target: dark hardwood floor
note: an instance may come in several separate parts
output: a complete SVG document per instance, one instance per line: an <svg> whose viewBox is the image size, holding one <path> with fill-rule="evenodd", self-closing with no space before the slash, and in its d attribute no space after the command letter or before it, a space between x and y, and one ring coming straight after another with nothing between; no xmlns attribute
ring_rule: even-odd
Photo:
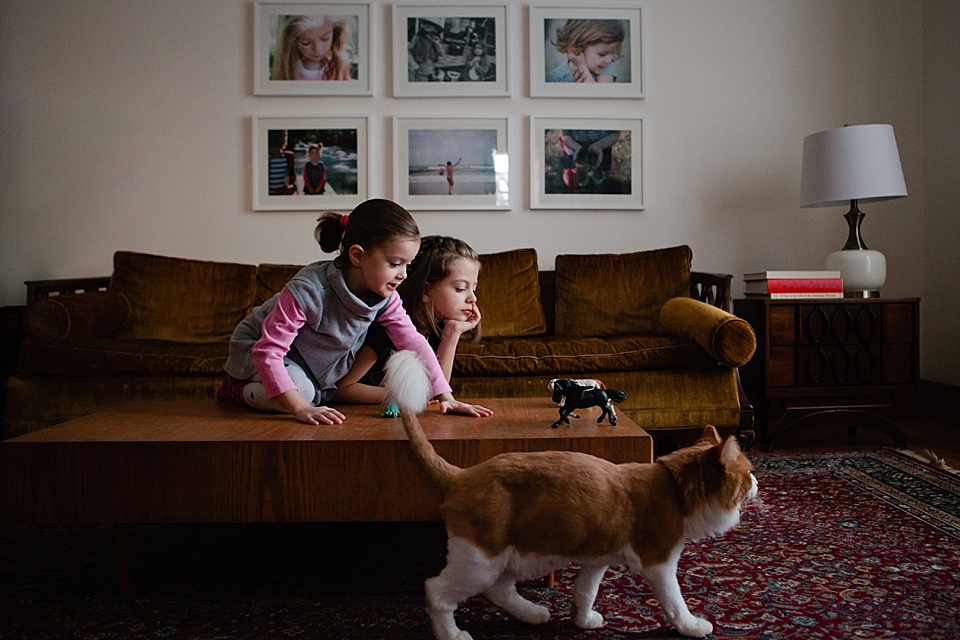
<svg viewBox="0 0 960 640"><path fill-rule="evenodd" d="M895 447L894 442L887 436L870 429L858 428L856 435L851 436L845 427L840 427L835 423L826 422L819 424L813 424L783 433L776 439L773 451L778 452L789 452L860 449ZM890 420L906 435L909 450L917 453L927 450L932 452L954 470L960 471L960 425L948 423L921 416L910 416Z"/></svg>

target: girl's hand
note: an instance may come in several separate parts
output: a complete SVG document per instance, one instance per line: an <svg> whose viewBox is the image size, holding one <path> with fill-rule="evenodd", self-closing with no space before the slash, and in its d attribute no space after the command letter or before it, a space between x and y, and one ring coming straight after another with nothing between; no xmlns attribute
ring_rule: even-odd
<svg viewBox="0 0 960 640"><path fill-rule="evenodd" d="M567 54L573 77L575 83L594 83L595 79L587 66L585 60L585 53L576 53L571 51Z"/></svg>
<svg viewBox="0 0 960 640"><path fill-rule="evenodd" d="M468 404L457 400L450 394L445 394L439 398L439 408L442 415L450 412L463 414L475 417L487 417L493 414L493 410L477 405Z"/></svg>
<svg viewBox="0 0 960 640"><path fill-rule="evenodd" d="M603 160L603 156L604 150L601 146L597 146L596 144L591 144L587 151L594 153L596 158L595 166L599 167Z"/></svg>
<svg viewBox="0 0 960 640"><path fill-rule="evenodd" d="M481 319L481 315L478 306L474 303L471 308L469 316L464 320L446 320L444 323L444 333L450 332L451 337L459 339L460 335L475 328L479 323Z"/></svg>
<svg viewBox="0 0 960 640"><path fill-rule="evenodd" d="M293 412L294 417L300 422L312 425L327 424L325 425L342 424L345 419L344 415L334 408L323 406L306 406L299 408Z"/></svg>

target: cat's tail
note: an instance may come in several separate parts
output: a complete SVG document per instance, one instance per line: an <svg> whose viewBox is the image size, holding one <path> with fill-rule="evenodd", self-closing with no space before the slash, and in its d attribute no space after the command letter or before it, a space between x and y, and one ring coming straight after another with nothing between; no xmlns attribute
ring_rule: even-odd
<svg viewBox="0 0 960 640"><path fill-rule="evenodd" d="M430 381L424 364L413 351L399 351L390 357L384 367L384 382L389 402L395 403L399 408L402 421L409 440L415 453L428 473L438 485L445 486L463 470L444 460L436 451L425 435L416 414L424 412L432 392Z"/></svg>

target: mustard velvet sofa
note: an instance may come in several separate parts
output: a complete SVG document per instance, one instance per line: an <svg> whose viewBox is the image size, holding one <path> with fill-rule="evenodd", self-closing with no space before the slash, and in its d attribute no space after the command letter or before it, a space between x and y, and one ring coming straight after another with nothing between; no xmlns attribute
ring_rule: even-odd
<svg viewBox="0 0 960 640"><path fill-rule="evenodd" d="M753 412L740 390L737 368L750 360L757 340L749 324L730 314L730 276L691 272L692 250L684 246L635 253L557 256L554 271L539 271L535 249L520 249L482 256L478 296L483 318L480 341L460 340L451 383L458 398L546 396L550 378L595 378L629 395L617 408L649 431L697 429L708 423L741 435L748 444L753 431ZM111 277L28 282L28 301L24 314L24 333L15 373L7 378L3 437L10 437L92 412L112 403L205 397L212 402L223 373L229 337L238 322L282 287L301 266L295 265L226 263L117 251Z"/></svg>

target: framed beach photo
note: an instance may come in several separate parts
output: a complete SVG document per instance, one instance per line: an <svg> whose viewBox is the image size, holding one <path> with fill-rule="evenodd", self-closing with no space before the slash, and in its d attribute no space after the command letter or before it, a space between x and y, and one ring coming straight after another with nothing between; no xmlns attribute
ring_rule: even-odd
<svg viewBox="0 0 960 640"><path fill-rule="evenodd" d="M642 25L642 8L561 8L531 7L529 12L530 94L535 97L604 98L643 98L645 94Z"/></svg>
<svg viewBox="0 0 960 640"><path fill-rule="evenodd" d="M409 209L422 210L480 210L509 209L509 171L507 153L507 120L503 118L472 118L438 119L394 118L394 146L397 156L394 166L394 192L396 201Z"/></svg>
<svg viewBox="0 0 960 640"><path fill-rule="evenodd" d="M258 2L254 2L254 91L256 95L370 95L369 4L309 3Z"/></svg>
<svg viewBox="0 0 960 640"><path fill-rule="evenodd" d="M277 210L324 210L334 208L351 208L368 198L368 151L367 118L258 117L253 119L253 208L258 211Z"/></svg>
<svg viewBox="0 0 960 640"><path fill-rule="evenodd" d="M392 8L394 97L500 96L509 96L507 70L506 5L460 6L440 5L426 6L396 5Z"/></svg>
<svg viewBox="0 0 960 640"><path fill-rule="evenodd" d="M579 118L531 118L531 209L607 209L644 210L644 189L643 128L641 119Z"/></svg>

